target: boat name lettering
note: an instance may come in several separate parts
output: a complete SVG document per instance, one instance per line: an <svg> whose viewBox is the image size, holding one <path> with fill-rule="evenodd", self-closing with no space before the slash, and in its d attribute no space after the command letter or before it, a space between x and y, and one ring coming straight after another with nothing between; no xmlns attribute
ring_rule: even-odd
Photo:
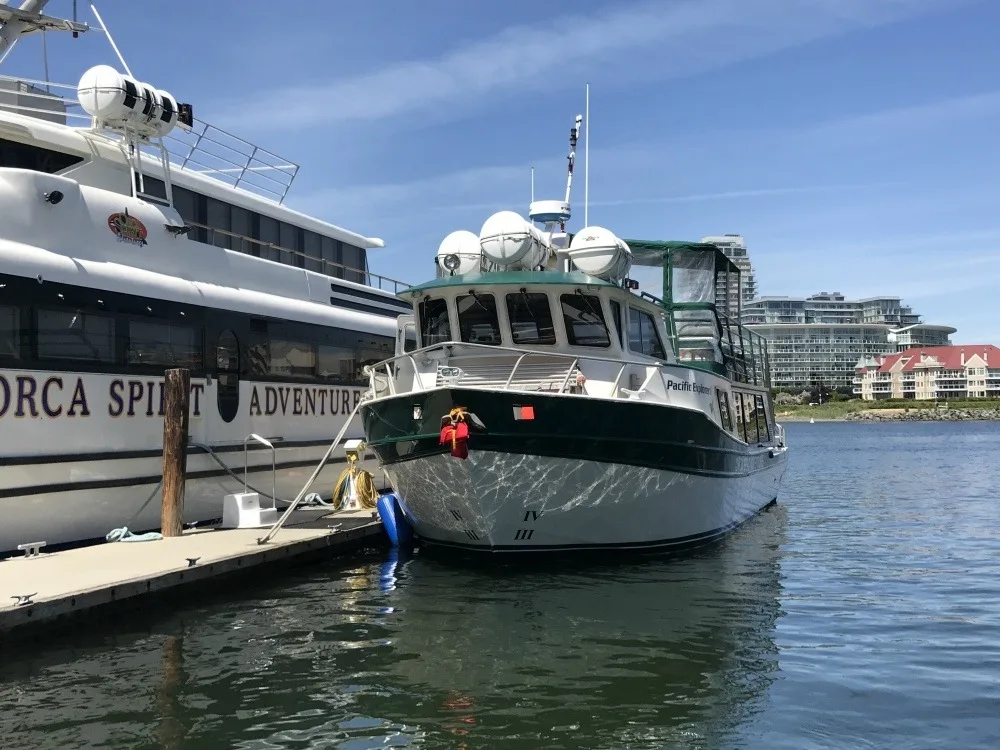
<svg viewBox="0 0 1000 750"><path fill-rule="evenodd" d="M142 246L146 245L148 233L146 228L142 221L135 217L129 215L126 208L125 211L111 214L107 221L109 229L116 236L117 241Z"/></svg>
<svg viewBox="0 0 1000 750"><path fill-rule="evenodd" d="M692 392L702 394L711 394L711 388L697 383L693 383L689 381L679 381L666 379L667 390L682 391Z"/></svg>
<svg viewBox="0 0 1000 750"><path fill-rule="evenodd" d="M250 416L275 415L313 416L340 415L348 415L360 401L363 388L340 388L326 387L253 385L249 408Z"/></svg>
<svg viewBox="0 0 1000 750"><path fill-rule="evenodd" d="M20 374L16 375L0 375L0 417L35 418L90 417L92 401L83 377L50 374L42 375ZM111 417L156 416L162 417L164 413L164 386L162 380L133 380L115 379L108 386L107 412ZM203 383L191 383L191 412L194 417L200 416L201 396L205 388Z"/></svg>

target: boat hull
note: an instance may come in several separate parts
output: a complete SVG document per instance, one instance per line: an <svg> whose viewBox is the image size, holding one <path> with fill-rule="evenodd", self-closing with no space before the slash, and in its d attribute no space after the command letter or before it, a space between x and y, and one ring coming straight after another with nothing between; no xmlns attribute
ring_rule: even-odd
<svg viewBox="0 0 1000 750"><path fill-rule="evenodd" d="M157 450L140 455L66 456L66 460L55 462L51 455L41 464L26 458L0 469L0 555L15 553L18 544L43 540L50 546L82 543L102 539L111 529L127 525L132 532L160 529L161 497L158 485L162 471L162 458ZM224 495L243 491L243 450L220 448L213 457L201 450L191 450L188 455L183 518L186 523L212 521L221 518ZM274 481L280 509L299 492L329 446L317 441L306 444L277 448ZM261 493L261 504L269 505L272 491L272 468L270 451L252 450L248 457L248 485ZM334 485L347 463L342 450L334 453L312 486L312 491L329 501ZM360 466L372 473L379 487L386 483L376 461L369 457Z"/></svg>
<svg viewBox="0 0 1000 750"><path fill-rule="evenodd" d="M402 510L422 542L481 551L564 551L603 548L638 549L679 549L709 543L732 531L776 499L787 465L786 450L777 446L746 446L714 426L703 413L656 404L612 402L557 395L500 393L465 389L443 389L373 402L362 407L369 444L381 458L386 473L400 497ZM428 427L456 404L463 404L485 424L485 430L471 430L468 459L456 458L413 418L415 405ZM528 403L533 409L531 421L514 417Z"/></svg>

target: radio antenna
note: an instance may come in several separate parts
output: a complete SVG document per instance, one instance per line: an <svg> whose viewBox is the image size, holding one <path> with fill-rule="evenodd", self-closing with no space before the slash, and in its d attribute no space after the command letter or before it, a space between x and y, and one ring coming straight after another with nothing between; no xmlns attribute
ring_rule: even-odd
<svg viewBox="0 0 1000 750"><path fill-rule="evenodd" d="M589 123L590 119L589 114L589 81L586 85L584 132L585 147L584 182L584 226L589 226Z"/></svg>

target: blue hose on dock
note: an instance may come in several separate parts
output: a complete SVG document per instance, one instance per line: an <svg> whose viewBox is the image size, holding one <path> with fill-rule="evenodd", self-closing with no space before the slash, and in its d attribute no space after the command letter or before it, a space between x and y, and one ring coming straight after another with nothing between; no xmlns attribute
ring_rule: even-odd
<svg viewBox="0 0 1000 750"><path fill-rule="evenodd" d="M400 506L398 496L393 492L379 496L376 504L377 510L383 526L391 543L395 547L408 547L413 545L413 529L405 517Z"/></svg>

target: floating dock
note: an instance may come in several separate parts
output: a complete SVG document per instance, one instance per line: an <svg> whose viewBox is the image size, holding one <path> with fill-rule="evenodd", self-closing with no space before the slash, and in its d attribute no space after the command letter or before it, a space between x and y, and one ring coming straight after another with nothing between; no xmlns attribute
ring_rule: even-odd
<svg viewBox="0 0 1000 750"><path fill-rule="evenodd" d="M257 542L269 529L191 529L179 536L144 542L112 542L68 550L41 554L31 557L20 556L0 560L0 641L29 634L44 627L59 626L76 617L118 604L145 604L151 595L250 571L312 555L334 556L365 545L382 543L386 536L374 510L350 512L311 508L295 511L275 537L263 545Z"/></svg>

